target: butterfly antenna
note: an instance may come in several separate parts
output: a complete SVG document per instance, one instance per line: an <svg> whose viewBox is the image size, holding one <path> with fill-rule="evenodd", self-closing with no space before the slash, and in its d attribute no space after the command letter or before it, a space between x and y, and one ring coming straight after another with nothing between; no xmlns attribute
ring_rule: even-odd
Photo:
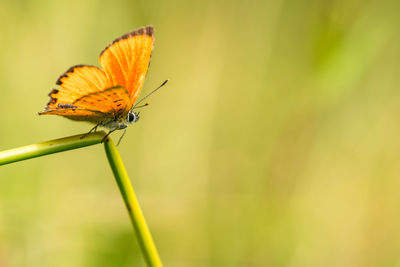
<svg viewBox="0 0 400 267"><path fill-rule="evenodd" d="M133 109L137 107L139 103L143 102L143 101L158 90L165 85L168 81L168 79L166 80L158 87L152 91L136 103L132 108Z"/></svg>
<svg viewBox="0 0 400 267"><path fill-rule="evenodd" d="M140 108L145 107L149 105L150 104L146 102L145 104L139 106L135 106L135 108Z"/></svg>

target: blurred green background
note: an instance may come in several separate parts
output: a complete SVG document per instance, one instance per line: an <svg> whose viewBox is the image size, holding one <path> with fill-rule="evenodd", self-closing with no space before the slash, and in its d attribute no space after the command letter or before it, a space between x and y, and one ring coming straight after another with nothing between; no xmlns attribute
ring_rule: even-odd
<svg viewBox="0 0 400 267"><path fill-rule="evenodd" d="M74 64L97 64L100 51L115 38L141 26L152 24L156 30L155 48L142 95L169 78L169 84L150 99L150 106L143 110L140 122L130 127L119 148L132 180L165 266L400 266L400 97L399 93L400 77L400 3L394 0L286 1L95 1L0 1L0 150L86 132L92 126L54 116L40 117L36 114L48 103L48 93L61 73ZM98 146L66 152L0 167L0 266L145 266L124 206L102 148Z"/></svg>

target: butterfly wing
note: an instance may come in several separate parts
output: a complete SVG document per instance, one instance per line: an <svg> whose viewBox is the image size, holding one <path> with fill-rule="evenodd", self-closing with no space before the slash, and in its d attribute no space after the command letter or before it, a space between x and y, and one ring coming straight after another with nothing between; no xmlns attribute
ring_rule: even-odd
<svg viewBox="0 0 400 267"><path fill-rule="evenodd" d="M98 123L116 119L125 118L129 111L132 105L130 99L127 89L121 86L116 86L114 87L108 88L102 91L93 92L83 96L75 100L70 104L59 104L54 108L47 108L42 112L38 114L42 115L49 114L59 115L78 120L84 120Z"/></svg>
<svg viewBox="0 0 400 267"><path fill-rule="evenodd" d="M59 104L71 104L78 99L86 95L104 90L113 86L108 79L104 71L95 66L81 65L77 65L70 68L62 75L58 79L56 83L58 85L62 88L58 89L53 89L49 95L51 99L47 105L46 109L56 109Z"/></svg>
<svg viewBox="0 0 400 267"><path fill-rule="evenodd" d="M143 85L148 68L153 48L154 38L154 30L152 26L147 26L131 32L120 37L115 40L101 52L99 59L100 64L108 76L110 82L114 85L120 85L125 87L130 95L131 102L133 105L136 101Z"/></svg>
<svg viewBox="0 0 400 267"><path fill-rule="evenodd" d="M96 124L104 122L105 119L111 119L109 114L103 113L95 110L91 110L82 108L69 104L59 104L58 108L52 109L46 109L42 112L39 112L39 115L58 115L63 116L70 119L80 121L88 121Z"/></svg>
<svg viewBox="0 0 400 267"><path fill-rule="evenodd" d="M73 105L86 109L99 111L103 113L108 113L113 114L116 118L122 115L126 115L129 111L132 105L130 99L127 89L121 86L116 86L99 92L95 92L82 97L74 101Z"/></svg>

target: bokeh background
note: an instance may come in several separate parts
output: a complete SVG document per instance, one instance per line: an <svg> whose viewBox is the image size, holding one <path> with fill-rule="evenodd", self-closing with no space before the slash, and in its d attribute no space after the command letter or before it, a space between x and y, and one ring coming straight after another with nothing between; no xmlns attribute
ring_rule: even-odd
<svg viewBox="0 0 400 267"><path fill-rule="evenodd" d="M143 92L148 92L169 77L170 83L150 99L139 123L131 126L119 148L129 173L162 258L166 266L400 266L400 93L400 35L399 2L394 0L301 1L296 0L256 1L95 1L15 1L0 1L0 150L86 132L92 126L54 116L40 117L36 114L44 107L59 75L74 64L96 64L100 51L116 37L141 26L152 24L156 30L155 48ZM124 206L101 146L97 145L0 167L0 267L39 266L145 266Z"/></svg>

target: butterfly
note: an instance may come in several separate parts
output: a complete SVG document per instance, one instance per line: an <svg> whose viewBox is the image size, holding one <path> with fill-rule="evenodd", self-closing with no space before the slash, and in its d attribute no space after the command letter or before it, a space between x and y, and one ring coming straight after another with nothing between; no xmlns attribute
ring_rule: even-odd
<svg viewBox="0 0 400 267"><path fill-rule="evenodd" d="M132 108L139 107L136 105L144 99L136 103L144 82L149 65L154 43L154 28L151 26L146 26L123 35L115 40L110 44L100 53L99 60L101 68L89 65L76 65L69 68L65 73L60 76L56 82L59 88L53 89L49 94L50 100L44 110L38 115L59 115L77 121L85 121L97 124L88 132L96 131L98 126L100 126L110 129L109 133L104 138L114 131L127 128L128 124L137 122L139 118L139 112L134 112ZM160 87L166 83L165 81Z"/></svg>

